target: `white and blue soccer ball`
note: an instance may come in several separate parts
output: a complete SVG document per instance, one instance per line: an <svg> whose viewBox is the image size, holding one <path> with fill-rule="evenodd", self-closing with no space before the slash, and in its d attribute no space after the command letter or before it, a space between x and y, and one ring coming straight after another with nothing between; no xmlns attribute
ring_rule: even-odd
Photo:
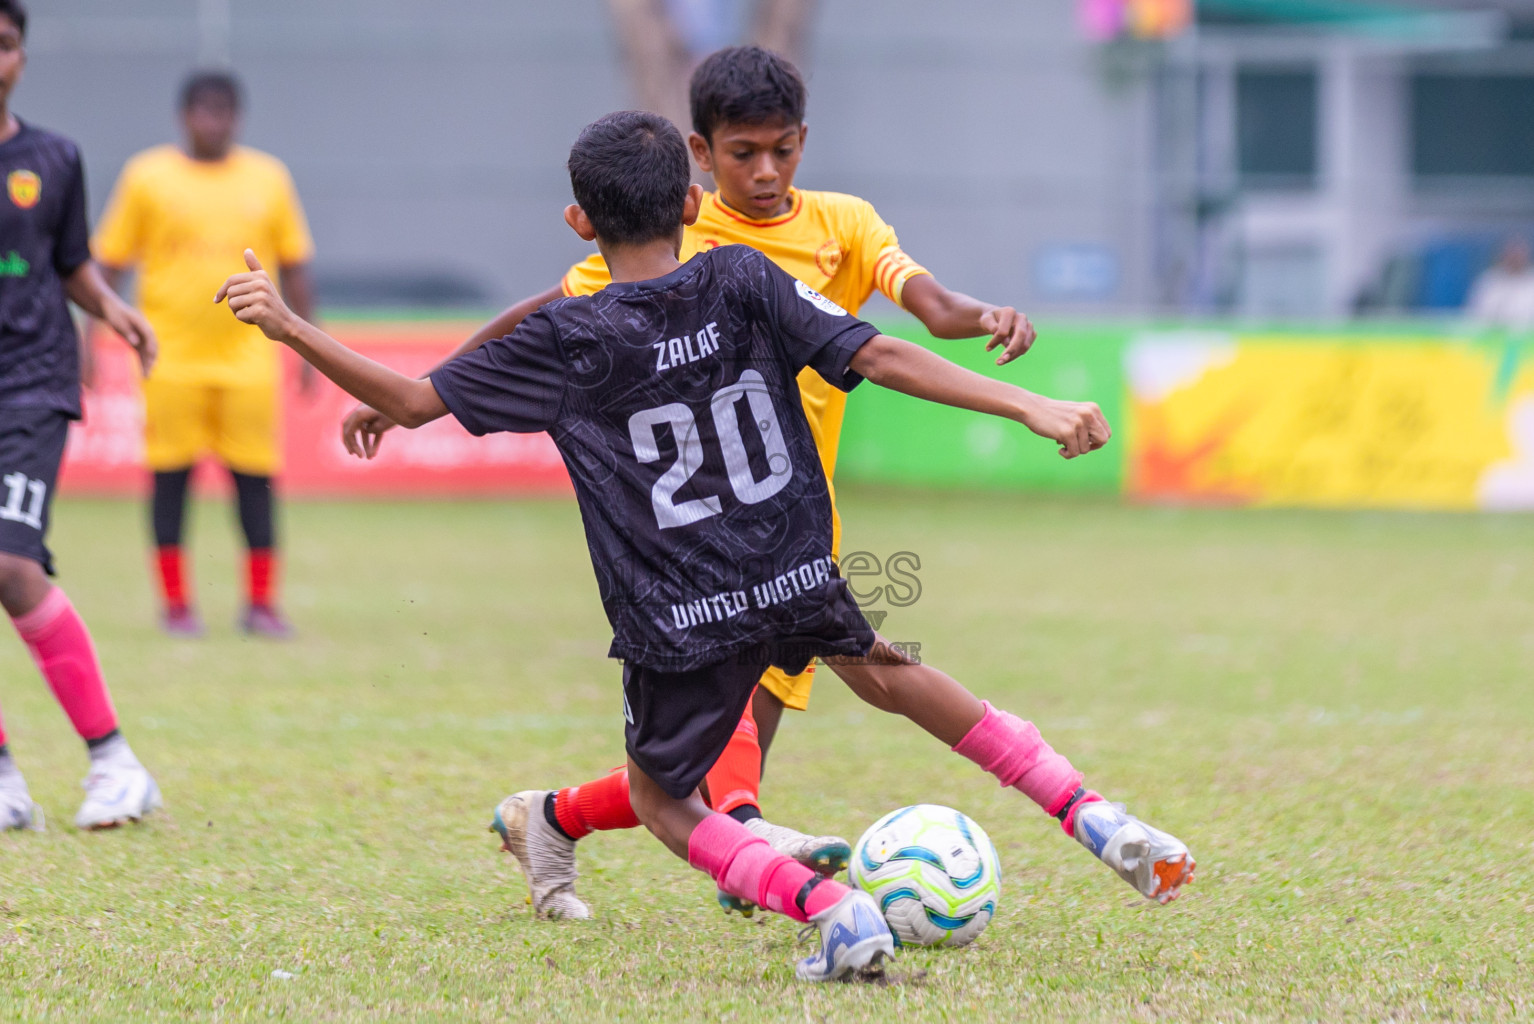
<svg viewBox="0 0 1534 1024"><path fill-rule="evenodd" d="M999 903L1001 875L996 849L983 829L961 812L941 805L921 804L901 808L884 816L865 832L853 849L849 872L852 884L874 896L899 943L907 945L960 947L974 940L988 925Z"/></svg>

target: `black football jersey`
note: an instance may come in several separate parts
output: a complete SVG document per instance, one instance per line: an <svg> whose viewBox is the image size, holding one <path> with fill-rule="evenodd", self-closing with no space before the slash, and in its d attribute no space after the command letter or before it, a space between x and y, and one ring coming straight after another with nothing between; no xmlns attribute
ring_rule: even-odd
<svg viewBox="0 0 1534 1024"><path fill-rule="evenodd" d="M808 365L834 386L848 391L861 380L848 363L877 331L796 280L752 248L732 245L706 251L662 279L609 285L597 294L557 300L532 313L513 333L454 360L434 373L431 381L451 412L471 433L549 431L573 479L599 588L614 634L610 655L659 670L682 671L713 664L757 644L797 644L801 658L865 653L870 635L831 557L831 510L826 478L800 402L795 374Z"/></svg>
<svg viewBox="0 0 1534 1024"><path fill-rule="evenodd" d="M18 133L0 146L0 180L5 188L0 200L0 406L52 408L77 418L80 413L78 339L66 299L62 281L90 257L83 168L78 148L68 139L23 123Z"/></svg>

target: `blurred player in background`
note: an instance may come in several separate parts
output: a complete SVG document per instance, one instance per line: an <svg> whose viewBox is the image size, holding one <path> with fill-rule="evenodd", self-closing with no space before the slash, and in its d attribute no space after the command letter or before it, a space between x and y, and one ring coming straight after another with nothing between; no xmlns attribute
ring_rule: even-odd
<svg viewBox="0 0 1534 1024"><path fill-rule="evenodd" d="M222 315L208 300L229 273L239 270L238 253L248 246L279 271L284 295L294 309L312 316L312 290L307 268L314 247L288 168L273 156L234 144L240 124L241 91L235 77L221 70L193 73L180 92L184 147L161 145L135 155L124 167L92 244L115 286L130 269L138 270L138 296L162 344L155 376L144 382L147 462L154 475L151 515L166 633L197 637L203 630L184 567L183 538L189 479L197 461L211 451L233 475L239 519L248 551L246 604L239 623L247 633L276 638L289 637L292 629L278 607L273 475L279 470L279 362L257 331Z"/></svg>
<svg viewBox="0 0 1534 1024"><path fill-rule="evenodd" d="M1467 315L1476 327L1500 330L1515 334L1524 334L1534 331L1534 268L1531 264L1531 250L1527 239L1515 236L1506 240L1496 262L1479 276L1474 283L1467 302Z"/></svg>
<svg viewBox="0 0 1534 1024"><path fill-rule="evenodd" d="M71 421L80 418L80 343L65 297L106 323L135 349L146 374L155 360L155 338L147 321L113 292L90 257L82 160L78 148L68 139L22 122L10 112L9 101L25 65L26 10L18 0L0 0L0 171L7 193L0 200L0 602L78 734L87 744L91 765L76 823L83 828L108 827L139 818L161 804L158 789L119 731L117 717L88 630L63 590L48 581L54 566L45 542L54 488ZM0 829L41 828L44 822L11 755L0 722Z"/></svg>
<svg viewBox="0 0 1534 1024"><path fill-rule="evenodd" d="M995 306L947 289L901 249L895 232L865 200L846 194L796 189L793 181L804 152L806 89L798 70L781 56L752 45L719 50L700 63L691 80L690 103L694 130L687 142L698 168L713 176L716 191L705 193L697 221L685 229L681 259L727 244L746 244L764 253L783 269L854 315L876 290L918 318L934 337L949 339L987 337L987 350L1000 349L998 365L1024 354L1036 337L1032 324L1012 307ZM760 769L784 708L807 709L814 666L796 676L768 669L733 741L706 780L713 807L736 817L779 850L818 870L832 874L845 865L851 847L840 837L807 835L767 822L759 810ZM581 917L585 908L567 886L551 888L537 882L543 876L574 879L573 841L598 830L634 827L639 821L631 810L626 777L620 772L576 787L518 795L542 806L526 818L537 863L522 858L535 892L546 891L550 908ZM458 348L458 354L507 334L533 309L563 296L595 294L612 280L602 256L595 254L570 269L557 287L513 305ZM833 475L847 396L807 370L800 377L802 403L828 482ZM365 406L352 413L342 428L349 447L375 452L379 435L393 424ZM832 490L833 553L839 554L841 527ZM727 909L749 909L721 894Z"/></svg>

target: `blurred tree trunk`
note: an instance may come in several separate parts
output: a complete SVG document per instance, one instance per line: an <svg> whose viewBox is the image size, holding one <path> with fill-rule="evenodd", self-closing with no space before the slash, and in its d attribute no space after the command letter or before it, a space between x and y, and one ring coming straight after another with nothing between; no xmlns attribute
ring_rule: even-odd
<svg viewBox="0 0 1534 1024"><path fill-rule="evenodd" d="M607 0L626 62L636 104L641 108L665 115L686 132L689 128L688 81L698 58L707 55L690 53L666 0ZM802 66L810 25L818 0L756 0L751 26L751 42L781 54L796 64Z"/></svg>

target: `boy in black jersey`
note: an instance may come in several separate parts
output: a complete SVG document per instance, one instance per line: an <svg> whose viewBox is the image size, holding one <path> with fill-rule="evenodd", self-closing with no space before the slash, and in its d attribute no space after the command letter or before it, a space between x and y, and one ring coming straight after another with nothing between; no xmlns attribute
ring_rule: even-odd
<svg viewBox="0 0 1534 1024"><path fill-rule="evenodd" d="M118 730L118 721L87 629L63 591L48 580L54 568L45 541L54 487L71 420L81 417L79 341L66 299L104 321L138 351L146 375L155 358L155 340L146 320L113 293L89 255L83 168L77 147L66 138L23 123L10 112L10 99L25 64L26 10L18 0L0 0L0 173L6 192L0 199L0 602L90 753L91 769L76 824L83 828L109 827L139 818L160 804L159 791ZM42 826L42 819L11 756L0 725L0 829Z"/></svg>
<svg viewBox="0 0 1534 1024"><path fill-rule="evenodd" d="M1026 723L979 700L946 674L905 660L880 642L859 611L832 559L827 484L800 403L795 376L806 365L844 391L866 378L910 395L1017 420L1075 457L1105 445L1110 430L1093 404L1054 401L957 367L923 348L878 334L747 246L725 246L677 262L682 226L696 216L702 190L688 184L687 153L675 128L657 115L626 111L588 125L571 151L569 167L576 202L564 214L573 230L602 248L615 282L597 294L554 301L529 315L512 334L450 361L425 380L412 380L348 350L292 313L248 250L249 273L231 277L219 294L238 317L291 347L355 397L409 428L451 413L472 433L549 431L574 481L602 600L615 633L610 655L621 659L632 806L643 823L670 848L734 895L819 926L823 949L797 966L801 979L837 978L892 952L891 935L872 900L783 856L732 818L709 810L696 788L728 740L765 664L796 672L821 657L866 701L904 715L1036 801L1147 896L1169 901L1194 868L1185 846L1080 787L1082 776Z"/></svg>

